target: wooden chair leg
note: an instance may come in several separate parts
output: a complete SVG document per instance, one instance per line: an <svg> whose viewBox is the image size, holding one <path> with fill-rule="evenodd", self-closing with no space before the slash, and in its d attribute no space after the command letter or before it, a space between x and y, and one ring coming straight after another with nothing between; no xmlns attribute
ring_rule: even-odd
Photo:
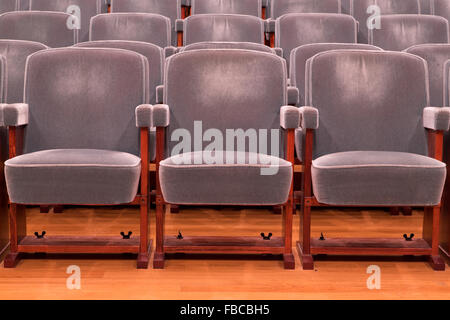
<svg viewBox="0 0 450 320"><path fill-rule="evenodd" d="M311 226L311 206L304 202L301 209L300 218L300 240L297 244L297 249L301 260L302 266L304 270L314 270L314 265L313 257L311 254L311 249L310 244L311 238L311 234L310 230Z"/></svg>
<svg viewBox="0 0 450 320"><path fill-rule="evenodd" d="M153 269L163 269L165 261L164 244L164 223L165 217L164 206L163 201L161 195L157 195L156 202L156 248L153 260Z"/></svg>
<svg viewBox="0 0 450 320"><path fill-rule="evenodd" d="M25 206L20 204L10 203L9 213L10 235L10 253L7 254L4 261L4 268L15 268L20 259L20 254L18 251L18 245L22 239L26 236L26 217Z"/></svg>
<svg viewBox="0 0 450 320"><path fill-rule="evenodd" d="M397 216L399 215L399 211L401 209L398 207L390 207L390 212L391 216Z"/></svg>
<svg viewBox="0 0 450 320"><path fill-rule="evenodd" d="M177 205L170 205L170 213L174 214L178 214L180 209L181 208Z"/></svg>
<svg viewBox="0 0 450 320"><path fill-rule="evenodd" d="M41 205L40 208L40 213L48 213L50 209L50 206L46 205Z"/></svg>
<svg viewBox="0 0 450 320"><path fill-rule="evenodd" d="M293 224L292 226L293 219L292 200L294 199L289 199L287 204L284 206L283 215L283 220L284 252L283 256L284 266L285 269L295 269L295 261L292 250L292 236Z"/></svg>
<svg viewBox="0 0 450 320"><path fill-rule="evenodd" d="M429 263L435 271L445 271L445 263L440 254L439 249L440 217L440 209L439 205L434 207L426 207L424 211L423 230L423 238L428 242L432 249L432 253L429 259Z"/></svg>
<svg viewBox="0 0 450 320"><path fill-rule="evenodd" d="M56 213L63 213L64 209L64 206L62 205L55 205L53 208L53 212Z"/></svg>
<svg viewBox="0 0 450 320"><path fill-rule="evenodd" d="M140 245L139 252L137 260L137 269L147 269L148 267L150 257L151 245L149 242L149 205L147 196L142 196L140 206Z"/></svg>

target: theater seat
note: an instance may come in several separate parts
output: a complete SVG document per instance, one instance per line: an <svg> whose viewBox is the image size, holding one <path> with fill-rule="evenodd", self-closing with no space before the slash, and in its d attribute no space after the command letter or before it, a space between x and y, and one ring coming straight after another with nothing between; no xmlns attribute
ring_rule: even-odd
<svg viewBox="0 0 450 320"><path fill-rule="evenodd" d="M89 41L89 27L90 19L94 16L101 13L106 13L106 5L104 0L57 0L59 1L51 0L32 0L30 3L30 10L43 11L56 11L60 12L71 13L80 18L79 41Z"/></svg>
<svg viewBox="0 0 450 320"><path fill-rule="evenodd" d="M0 14L19 10L18 6L20 2L17 0L3 0L1 1L0 2Z"/></svg>
<svg viewBox="0 0 450 320"><path fill-rule="evenodd" d="M340 0L271 0L271 18L275 19L285 14L290 13L341 13L341 4Z"/></svg>
<svg viewBox="0 0 450 320"><path fill-rule="evenodd" d="M271 48L265 45L256 43L246 42L225 42L227 41L221 42L207 41L205 42L200 42L191 44L184 47L180 48L179 52L204 49L241 49L258 51L270 53L275 54L282 56L282 50L276 50L275 48Z"/></svg>
<svg viewBox="0 0 450 320"><path fill-rule="evenodd" d="M312 43L356 43L357 38L357 24L355 19L349 15L320 13L311 13L307 14L297 13L293 13L284 15L276 20L275 25L275 47L282 48L285 59L289 65L291 50L299 46Z"/></svg>
<svg viewBox="0 0 450 320"><path fill-rule="evenodd" d="M141 163L139 157L128 153L115 151L88 149L53 149L30 153L18 156L5 162L5 173L8 184L8 191L10 199L13 203L34 204L47 204L51 203L70 204L118 204L131 202L136 195L140 176Z"/></svg>
<svg viewBox="0 0 450 320"><path fill-rule="evenodd" d="M254 154L224 151L221 163L212 164L205 160L207 152L194 152L182 154L184 161L180 161L180 155L175 155L160 162L160 175L162 191L165 200L170 203L185 204L194 204L198 203L216 205L224 204L259 205L272 205L286 202L291 181L292 171L291 163L281 158L260 154ZM271 166L277 173L269 175L261 175L261 169L265 168L270 170ZM225 160L232 159L232 161Z"/></svg>
<svg viewBox="0 0 450 320"><path fill-rule="evenodd" d="M262 4L261 0L191 0L191 15L200 14L216 14L220 13L229 14L239 14L250 15L254 16L261 17L262 9Z"/></svg>
<svg viewBox="0 0 450 320"><path fill-rule="evenodd" d="M353 2L351 13L359 23L358 42L363 43L369 43L368 34L369 30L368 27L368 19L376 15L407 14L421 14L418 0L352 0ZM369 25L374 28L378 26L373 24L374 20L373 19ZM428 2L432 0L424 0ZM382 28L381 24L379 27Z"/></svg>
<svg viewBox="0 0 450 320"><path fill-rule="evenodd" d="M27 11L18 11L16 12L10 12L0 15L0 39L4 39L25 40L39 42L53 48L70 46L78 42L78 30L67 28L67 22L73 17L69 14L61 12Z"/></svg>
<svg viewBox="0 0 450 320"><path fill-rule="evenodd" d="M313 188L314 194L320 203L339 205L405 205L430 206L439 204L446 175L446 165L440 161L423 155L400 152L372 151L352 151L328 154L313 160L312 165Z"/></svg>
<svg viewBox="0 0 450 320"><path fill-rule="evenodd" d="M8 65L7 74L7 83L8 93L6 103L18 103L23 102L23 92L24 84L25 66L26 60L29 55L40 50L43 50L49 48L45 45L37 42L21 40L0 40L0 55L4 56Z"/></svg>
<svg viewBox="0 0 450 320"><path fill-rule="evenodd" d="M171 45L171 26L169 18L158 14L142 13L111 13L107 14L101 14L96 16L91 19L90 30L90 41L105 40L119 40L140 41L154 44L163 48Z"/></svg>
<svg viewBox="0 0 450 320"><path fill-rule="evenodd" d="M172 45L177 46L177 40L175 28L175 23L176 19L182 18L181 13L181 0L115 0L111 0L111 13L127 12L128 13L132 12L143 13L148 13L159 14L169 18L171 23L171 33Z"/></svg>
<svg viewBox="0 0 450 320"><path fill-rule="evenodd" d="M449 23L445 18L437 16L425 15L407 15L388 15L379 17L382 28L369 30L369 43L380 47L386 50L400 51L414 45L429 43L449 43Z"/></svg>
<svg viewBox="0 0 450 320"><path fill-rule="evenodd" d="M211 41L215 41L250 42L264 44L264 21L257 17L244 15L222 14L203 14L199 15L194 15L177 22L177 31L183 31L183 45L187 45L198 42Z"/></svg>

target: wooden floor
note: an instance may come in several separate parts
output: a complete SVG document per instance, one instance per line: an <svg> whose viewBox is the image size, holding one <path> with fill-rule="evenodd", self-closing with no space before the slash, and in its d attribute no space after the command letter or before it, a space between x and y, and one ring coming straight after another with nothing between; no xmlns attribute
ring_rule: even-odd
<svg viewBox="0 0 450 320"><path fill-rule="evenodd" d="M450 270L435 273L426 262L400 259L378 261L372 258L341 261L334 259L316 261L316 271L302 271L296 254L297 270L285 271L280 260L179 259L167 261L165 270L136 270L136 260L116 257L105 259L74 256L68 257L33 258L22 260L15 269L5 269L0 265L0 299L450 299ZM267 209L243 209L225 208L218 210L207 208L182 208L179 214L167 214L166 233L177 235L179 230L185 235L258 235L262 232L280 235L281 216L274 215ZM327 209L315 209L313 213L313 236L318 237L322 231L326 237L352 236L367 237L401 237L405 233L414 233L420 237L422 213L416 210L411 217L391 217L387 210ZM121 231L138 233L138 208L116 207L112 208L67 208L63 214L40 214L37 208L28 209L28 231L31 235L36 231L46 231L48 235L77 234L118 235ZM66 286L66 270L69 265L78 265L81 269L81 290L69 290ZM371 275L366 273L367 267L373 264L381 267L381 290L369 290L366 284L367 278ZM298 238L298 215L294 219L294 240Z"/></svg>

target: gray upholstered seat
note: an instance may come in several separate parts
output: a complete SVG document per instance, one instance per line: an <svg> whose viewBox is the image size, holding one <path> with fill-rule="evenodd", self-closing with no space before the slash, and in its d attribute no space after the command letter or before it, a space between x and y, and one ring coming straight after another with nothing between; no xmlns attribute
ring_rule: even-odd
<svg viewBox="0 0 450 320"><path fill-rule="evenodd" d="M0 54L0 103L5 103L7 94L7 61L5 56ZM2 125L3 127L3 114L0 106L0 130L3 131L1 127ZM0 132L0 133L3 139L3 132ZM7 141L2 139L2 141Z"/></svg>
<svg viewBox="0 0 450 320"><path fill-rule="evenodd" d="M140 176L139 143L139 130L136 126L135 110L137 106L148 103L148 62L145 57L133 51L107 48L71 48L41 50L28 57L26 70L24 96L25 104L3 106L4 121L7 126L26 124L23 155L8 160L5 164L6 181L11 202L25 204L30 203L41 204L45 203L70 204L114 204L130 202L135 198Z"/></svg>
<svg viewBox="0 0 450 320"><path fill-rule="evenodd" d="M230 14L238 14L251 15L261 17L262 8L262 4L261 0L191 0L191 15L198 14L215 14L219 13Z"/></svg>
<svg viewBox="0 0 450 320"><path fill-rule="evenodd" d="M444 17L448 20L450 19L450 2L446 0L429 0L429 1L431 5L431 14L432 14Z"/></svg>
<svg viewBox="0 0 450 320"><path fill-rule="evenodd" d="M52 149L25 154L6 161L6 178L8 182L8 190L10 198L16 203L42 204L59 203L64 198L63 204L84 204L88 203L97 204L113 204L128 203L132 201L136 194L140 175L141 162L139 157L128 153L115 151L88 149Z"/></svg>
<svg viewBox="0 0 450 320"><path fill-rule="evenodd" d="M376 151L349 151L329 154L315 159L312 164L313 190L319 202L328 204L349 205L372 205L376 204L391 205L435 205L439 203L446 175L446 167L444 163L429 157L412 153Z"/></svg>
<svg viewBox="0 0 450 320"><path fill-rule="evenodd" d="M442 106L446 105L444 99L443 85L445 69L444 69L446 61L450 58L450 44L424 44L413 46L404 51L421 57L427 61L429 77L430 91L430 103L434 106Z"/></svg>
<svg viewBox="0 0 450 320"><path fill-rule="evenodd" d="M239 49L252 50L270 53L277 54L275 49L265 45L256 43L248 42L230 42L224 41L220 42L208 41L200 42L191 44L184 47L180 48L179 52L204 49Z"/></svg>
<svg viewBox="0 0 450 320"><path fill-rule="evenodd" d="M108 14L101 14L96 16L91 19L90 32L90 41L105 40L120 40L139 41L152 43L160 47L166 47L171 45L171 26L169 18L159 14L143 13L110 13Z"/></svg>
<svg viewBox="0 0 450 320"><path fill-rule="evenodd" d="M0 40L0 55L4 56L8 65L7 72L7 96L6 103L18 103L23 102L23 91L24 83L25 65L27 57L31 54L40 50L48 49L48 47L41 43L22 40Z"/></svg>
<svg viewBox="0 0 450 320"><path fill-rule="evenodd" d="M0 14L19 10L18 6L19 6L20 1L16 0L4 0L0 1Z"/></svg>
<svg viewBox="0 0 450 320"><path fill-rule="evenodd" d="M359 23L358 42L363 43L369 43L368 34L369 30L367 25L370 18L377 14L380 15L403 14L420 14L419 0L352 0L353 4L351 13ZM370 26L376 27L374 24L375 20L372 20ZM380 12L375 9L378 7ZM378 6L376 7L370 7L372 6Z"/></svg>
<svg viewBox="0 0 450 320"><path fill-rule="evenodd" d="M169 18L171 22L172 31L171 36L172 41L172 45L177 46L177 35L175 29L175 20L181 18L181 0L115 0L111 0L111 13L125 12L129 12L150 13L159 14Z"/></svg>
<svg viewBox="0 0 450 320"><path fill-rule="evenodd" d="M79 41L89 41L89 29L90 19L94 16L98 14L107 12L107 7L104 0L57 0L59 1L51 0L30 0L30 10L43 11L54 11L70 13L80 17L79 26L80 27L79 34Z"/></svg>
<svg viewBox="0 0 450 320"><path fill-rule="evenodd" d="M426 128L438 130L448 130L450 113L447 108L429 108L428 74L426 61L417 56L401 52L370 51L358 50L333 50L317 54L306 62L306 100L309 106L316 107L320 116L319 123L304 123L303 128L318 128L315 132L312 179L314 194L319 202L336 205L384 205L388 206L405 205L431 206L438 204L441 196L446 174L445 166L439 162L427 157L427 137Z"/></svg>
<svg viewBox="0 0 450 320"><path fill-rule="evenodd" d="M164 90L164 102L170 113L170 118L161 119L160 113L153 113L153 121L167 127L168 146L165 154L172 156L161 163L160 172L161 189L165 200L171 203L212 204L241 204L266 205L286 203L289 192L292 175L292 165L285 161L280 129L280 108L287 104L286 66L283 59L273 54L250 50L232 49L189 50L172 56L167 60ZM198 142L199 124L207 137L211 133L223 136L222 146L216 145L214 157L200 157L210 154L199 150L211 150L208 141ZM255 141L251 138L244 138L244 145L239 137L240 130L242 134L257 137L261 131L267 133L267 140ZM185 140L187 134L193 138L186 140L185 148L180 149L180 136ZM227 154L234 156L226 159ZM221 150L228 150L220 155ZM237 155L246 155L238 158ZM221 143L219 137L217 143Z"/></svg>
<svg viewBox="0 0 450 320"><path fill-rule="evenodd" d="M194 152L182 155L191 161L180 163L176 161L177 155L166 159L160 163L160 178L163 183L162 189L165 200L170 203L185 204L243 204L274 205L286 202L292 174L292 166L290 162L279 158L261 154L254 154L256 161L250 161L248 153L237 154L235 151L223 152L223 159L222 164L208 164L202 152ZM273 175L261 175L261 167L276 166L278 173ZM226 157L230 157L235 161L226 162ZM242 164L237 161L238 157L242 157Z"/></svg>
<svg viewBox="0 0 450 320"><path fill-rule="evenodd" d="M431 11L431 4L433 0L419 0L420 6L420 13L423 14L432 14Z"/></svg>
<svg viewBox="0 0 450 320"><path fill-rule="evenodd" d="M250 42L264 44L264 21L257 17L244 15L228 14L200 14L198 15L194 15L182 20L183 26L183 45L187 45L198 42L211 41L215 41Z"/></svg>
<svg viewBox="0 0 450 320"><path fill-rule="evenodd" d="M67 21L71 20L71 15L66 13L60 12L32 11L18 11L16 12L10 12L0 15L0 39L6 39L25 40L39 42L51 47L61 47L70 46L78 42L78 30L67 28Z"/></svg>
<svg viewBox="0 0 450 320"><path fill-rule="evenodd" d="M290 13L341 13L341 5L340 0L271 0L271 17L275 19L285 14Z"/></svg>
<svg viewBox="0 0 450 320"><path fill-rule="evenodd" d="M369 30L369 43L380 47L386 50L395 50L400 51L414 45L428 43L449 43L449 25L447 20L443 17L427 15L413 15L406 14L404 15L388 15L379 17L382 28Z"/></svg>
<svg viewBox="0 0 450 320"><path fill-rule="evenodd" d="M152 105L156 103L156 87L162 84L164 63L164 54L163 49L153 44L135 41L113 40L105 40L103 41L90 41L77 44L75 47L80 47L115 48L135 51L136 52L146 57L149 63L149 101ZM150 158L153 162L155 158L155 130L150 130Z"/></svg>
<svg viewBox="0 0 450 320"><path fill-rule="evenodd" d="M283 49L284 56L289 64L291 50L297 47L305 44L330 42L337 43L356 43L357 24L355 19L348 15L320 13L290 13L282 16L276 20L275 29L275 46Z"/></svg>
<svg viewBox="0 0 450 320"><path fill-rule="evenodd" d="M302 45L292 50L290 56L290 84L293 86L298 88L300 105L304 105L305 101L305 73L306 61L318 53L325 51L339 49L347 49L370 50L382 50L378 47L366 44L344 43L314 43Z"/></svg>

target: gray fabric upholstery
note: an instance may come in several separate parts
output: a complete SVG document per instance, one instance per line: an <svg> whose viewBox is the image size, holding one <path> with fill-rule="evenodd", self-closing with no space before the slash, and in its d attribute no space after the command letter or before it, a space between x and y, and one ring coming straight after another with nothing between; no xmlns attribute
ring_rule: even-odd
<svg viewBox="0 0 450 320"><path fill-rule="evenodd" d="M156 91L156 99L157 103L163 103L164 87L163 85L159 85L161 86L157 86Z"/></svg>
<svg viewBox="0 0 450 320"><path fill-rule="evenodd" d="M450 106L450 63L450 59L448 60L447 60L444 66L444 106Z"/></svg>
<svg viewBox="0 0 450 320"><path fill-rule="evenodd" d="M287 90L288 98L288 105L291 105L296 106L299 102L299 92L298 88L292 86L288 86Z"/></svg>
<svg viewBox="0 0 450 320"><path fill-rule="evenodd" d="M368 19L376 13L372 10L369 14L367 11L370 6L375 5L379 7L381 15L402 14L420 14L419 1L420 0L352 0L353 2L352 14L359 23L358 42L361 43L369 43L368 34L369 30L367 25L368 23ZM379 26L383 29L383 24Z"/></svg>
<svg viewBox="0 0 450 320"><path fill-rule="evenodd" d="M4 55L0 55L0 103L3 103L7 101L7 60L5 56Z"/></svg>
<svg viewBox="0 0 450 320"><path fill-rule="evenodd" d="M247 153L223 152L223 164L211 164L205 160L205 155L202 151L190 153L185 155L191 164L179 163L175 157L170 157L160 163L160 177L162 192L166 202L180 204L211 204L272 205L285 203L288 197L292 176L292 167L291 163L279 158L254 153L255 160ZM276 167L276 174L268 175L261 175L261 169L272 167ZM233 163L225 162L226 157L234 159ZM238 159L242 160L241 164Z"/></svg>
<svg viewBox="0 0 450 320"><path fill-rule="evenodd" d="M341 13L344 14L352 14L351 8L353 0L341 0Z"/></svg>
<svg viewBox="0 0 450 320"><path fill-rule="evenodd" d="M314 194L319 202L334 205L392 205L396 206L405 205L430 206L440 204L446 173L445 164L432 158L412 153L376 151L353 151L328 154L313 161L312 168L312 177Z"/></svg>
<svg viewBox="0 0 450 320"><path fill-rule="evenodd" d="M360 150L408 152L427 155L426 133L423 127L423 109L429 105L429 99L426 62L422 58L407 53L396 52L354 50L334 50L317 54L306 62L306 101L308 105L316 107L320 114L320 125L315 134L314 158L330 153Z"/></svg>
<svg viewBox="0 0 450 320"><path fill-rule="evenodd" d="M305 44L314 43L332 42L337 43L356 43L357 24L355 19L348 15L334 14L309 13L309 14L294 13L284 15L276 20L275 33L275 46L283 49L284 56L289 64L291 50L297 47Z"/></svg>
<svg viewBox="0 0 450 320"><path fill-rule="evenodd" d="M386 50L403 50L413 45L428 43L449 43L449 25L447 20L441 17L428 15L387 15L380 17L382 28L378 29L369 30L369 43L380 47Z"/></svg>
<svg viewBox="0 0 450 320"><path fill-rule="evenodd" d="M296 155L299 160L303 159L303 137L304 139L303 132L304 132L302 128L297 128L295 131L295 147Z"/></svg>
<svg viewBox="0 0 450 320"><path fill-rule="evenodd" d="M25 88L25 102L29 104L30 120L25 133L25 153L49 149L72 148L84 149L89 148L121 151L139 155L139 131L136 127L135 109L138 105L148 103L148 61L144 56L128 50L105 48L66 48L44 50L33 54L28 58Z"/></svg>
<svg viewBox="0 0 450 320"><path fill-rule="evenodd" d="M89 41L89 25L91 17L96 15L102 13L102 5L104 2L104 0L30 0L30 10L43 11L56 11L69 13L73 13L78 14L72 10L69 10L71 6L78 6L80 10L79 12L80 16L80 20L79 41Z"/></svg>
<svg viewBox="0 0 450 320"><path fill-rule="evenodd" d="M448 131L450 124L450 108L446 107L426 107L424 110L423 119L424 127L430 129L435 130L439 130Z"/></svg>
<svg viewBox="0 0 450 320"><path fill-rule="evenodd" d="M149 63L149 102L152 104L156 103L156 87L162 84L163 71L165 58L163 49L153 44L144 42L120 40L105 40L101 41L90 41L77 44L75 47L108 48L116 48L134 51L146 57Z"/></svg>
<svg viewBox="0 0 450 320"><path fill-rule="evenodd" d="M91 19L90 36L90 41L101 40L124 40L145 42L154 44L161 47L165 47L171 45L170 19L159 14L141 13L110 13L95 16Z"/></svg>
<svg viewBox="0 0 450 320"><path fill-rule="evenodd" d="M450 59L450 44L423 44L421 45L412 46L404 51L406 52L417 55L423 58L427 61L428 67L430 90L430 106L444 106L444 100L443 85L444 65L447 60Z"/></svg>
<svg viewBox="0 0 450 320"><path fill-rule="evenodd" d="M7 96L6 102L11 103L18 103L23 102L23 91L26 58L31 54L40 50L47 49L46 45L36 42L20 40L0 40L0 54L6 58L6 62L8 66L7 71Z"/></svg>
<svg viewBox="0 0 450 320"><path fill-rule="evenodd" d="M341 5L340 0L271 0L271 17L275 19L285 14L290 13L341 13Z"/></svg>
<svg viewBox="0 0 450 320"><path fill-rule="evenodd" d="M135 111L136 117L136 126L139 127L143 128L144 127L148 127L148 128L152 127L152 105L146 104L142 104L137 107Z"/></svg>
<svg viewBox="0 0 450 320"><path fill-rule="evenodd" d="M0 2L0 14L7 12L10 12L19 10L18 6L20 2L17 0L3 0L1 1Z"/></svg>
<svg viewBox="0 0 450 320"><path fill-rule="evenodd" d="M169 46L170 47L165 47L164 50L164 54L165 58L167 58L174 54L178 52L178 48L177 47Z"/></svg>
<svg viewBox="0 0 450 320"><path fill-rule="evenodd" d="M19 126L28 124L29 120L29 108L28 104L18 103L13 104L2 104L3 121L4 126Z"/></svg>
<svg viewBox="0 0 450 320"><path fill-rule="evenodd" d="M215 14L219 13L232 14L238 14L251 15L261 17L262 7L261 0L191 0L191 15L198 14L209 14L211 13Z"/></svg>
<svg viewBox="0 0 450 320"><path fill-rule="evenodd" d="M172 41L172 45L177 46L177 35L175 29L175 20L181 18L181 4L180 0L115 0L111 0L111 13L124 12L129 12L150 13L159 14L167 17L171 20L172 32L171 37Z"/></svg>
<svg viewBox="0 0 450 320"><path fill-rule="evenodd" d="M419 0L420 6L420 13L423 14L431 14L431 2L434 0Z"/></svg>
<svg viewBox="0 0 450 320"><path fill-rule="evenodd" d="M382 50L380 48L366 44L344 43L315 43L313 44L308 44L300 46L292 50L290 56L290 81L291 85L298 88L299 92L300 105L305 105L305 71L306 61L318 53L325 51L339 49L347 49L370 50Z"/></svg>
<svg viewBox="0 0 450 320"><path fill-rule="evenodd" d="M14 203L35 204L118 204L131 202L136 195L139 182L141 162L139 157L123 152L105 150L85 149L54 149L30 153L15 157L5 162L5 173L10 200Z"/></svg>
<svg viewBox="0 0 450 320"><path fill-rule="evenodd" d="M427 154L426 131L423 126L423 111L429 100L427 69L426 61L417 56L400 52L369 51L357 50L334 50L317 54L307 61L307 82L306 91L309 104L316 107L320 113L320 125L315 134L312 176L314 193L319 202L336 205L434 205L439 203L446 174L445 164L423 156Z"/></svg>
<svg viewBox="0 0 450 320"><path fill-rule="evenodd" d="M78 42L78 30L75 29L71 30L67 27L67 21L71 18L70 14L59 12L29 11L19 11L17 12L11 12L0 15L0 39L28 40L42 43L50 47L61 47L70 46Z"/></svg>
<svg viewBox="0 0 450 320"><path fill-rule="evenodd" d="M446 0L429 0L431 5L431 10L432 14L444 17L448 20L450 19L450 2Z"/></svg>
<svg viewBox="0 0 450 320"><path fill-rule="evenodd" d="M212 49L181 52L171 57L166 61L166 70L164 92L164 103L170 107L170 123L167 136L169 140L175 130L180 129L187 130L194 137L194 122L201 119L203 131L214 128L220 131L225 138L227 129L258 130L262 129L269 130L268 135L267 152L260 149L259 153L279 154L283 157L283 147L279 144L279 150L271 149L270 129L280 130L280 107L287 104L286 68L283 59L275 55L256 51L233 49ZM166 155L170 155L172 150L179 140L170 142ZM204 142L202 146L208 146L210 142ZM189 147L194 150L193 140ZM246 142L246 149L241 151L250 151Z"/></svg>
<svg viewBox="0 0 450 320"><path fill-rule="evenodd" d="M299 108L299 110L301 117L301 127L304 129L317 129L319 126L319 112L317 108L309 106L304 106Z"/></svg>
<svg viewBox="0 0 450 320"><path fill-rule="evenodd" d="M180 48L179 52L203 49L242 49L259 51L276 54L275 49L269 47L263 44L256 43L250 42L234 42L222 41L218 42L210 41L201 42L193 43L184 47Z"/></svg>
<svg viewBox="0 0 450 320"><path fill-rule="evenodd" d="M160 104L152 106L152 126L155 127L166 127L169 125L170 121L170 111L168 106L163 104Z"/></svg>
<svg viewBox="0 0 450 320"><path fill-rule="evenodd" d="M294 129L299 128L300 124L300 118L301 118L299 109L298 107L290 106L282 106L280 110L280 126L285 129Z"/></svg>
<svg viewBox="0 0 450 320"><path fill-rule="evenodd" d="M203 14L199 15L193 15L183 20L184 24L183 40L183 44L187 45L198 42L211 41L215 41L250 42L264 44L264 21L258 17L242 15L218 14Z"/></svg>

